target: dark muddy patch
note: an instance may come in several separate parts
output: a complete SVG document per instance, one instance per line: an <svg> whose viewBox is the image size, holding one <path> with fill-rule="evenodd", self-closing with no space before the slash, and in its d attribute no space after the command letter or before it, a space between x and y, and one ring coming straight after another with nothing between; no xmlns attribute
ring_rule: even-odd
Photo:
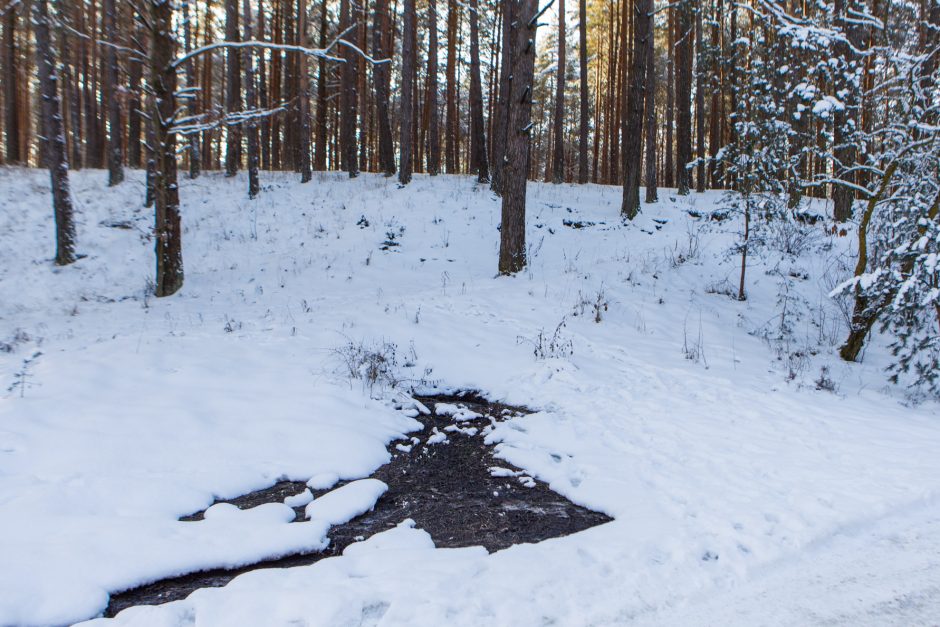
<svg viewBox="0 0 940 627"><path fill-rule="evenodd" d="M490 553L520 543L532 543L577 532L612 520L608 516L580 507L508 463L493 456L492 447L484 445L484 435L494 423L531 412L526 409L489 401L473 391L459 394L414 397L432 413L416 415L424 429L389 445L391 460L371 476L386 483L389 489L378 501L373 511L329 530L330 546L321 552L292 555L239 568L202 571L163 580L112 595L105 615L110 617L127 607L144 604L159 604L184 598L198 588L223 586L239 574L263 568L282 568L306 565L340 554L350 544L395 526L408 517L414 520L418 528L428 531L437 547L484 546ZM306 489L304 482L281 481L270 487L232 499L220 500L244 509L270 502L279 502ZM203 512L197 512L180 520L201 520ZM295 508L299 520L303 520L303 508ZM327 491L313 490L315 497ZM455 417L448 410L457 410Z"/></svg>

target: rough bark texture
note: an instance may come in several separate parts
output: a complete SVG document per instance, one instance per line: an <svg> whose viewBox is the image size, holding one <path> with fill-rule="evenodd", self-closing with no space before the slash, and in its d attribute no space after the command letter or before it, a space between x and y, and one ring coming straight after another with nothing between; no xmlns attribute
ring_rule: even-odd
<svg viewBox="0 0 940 627"><path fill-rule="evenodd" d="M458 25L458 7L455 0L447 0L448 5L447 26L446 98L445 145L445 166L448 173L457 173L459 168L459 161L457 149L458 120L456 73L457 51L456 44Z"/></svg>
<svg viewBox="0 0 940 627"><path fill-rule="evenodd" d="M558 43L556 81L556 88L552 129L553 139L552 173L551 182L557 184L564 182L565 170L565 140L564 136L566 65L566 33L565 0L558 0Z"/></svg>
<svg viewBox="0 0 940 627"><path fill-rule="evenodd" d="M393 176L396 172L393 141L389 112L389 98L391 67L390 63L383 63L373 67L379 147L379 166L386 176ZM390 22L388 12L388 0L375 0L373 18L372 43L372 54L375 59L383 59L391 56L391 51L384 48L383 40L390 27Z"/></svg>
<svg viewBox="0 0 940 627"><path fill-rule="evenodd" d="M240 54L239 50L235 48L229 48L227 52L226 71L226 111L230 114L241 111L241 87ZM235 176L240 166L241 136L239 125L228 125L227 130L225 168L226 176ZM225 37L227 41L239 42L239 21L237 0L225 0Z"/></svg>
<svg viewBox="0 0 940 627"><path fill-rule="evenodd" d="M837 75L835 86L840 92L844 107L836 109L833 116L833 173L835 178L847 184L834 184L832 189L833 215L836 221L843 222L851 219L854 192L848 185L854 184L855 176L851 169L856 159L855 138L851 128L858 103L858 86L846 75L849 70L845 69ZM854 20L848 19L847 0L835 0L836 25L843 31L850 41L856 39L858 28L854 24ZM835 46L836 55L847 64L854 55L850 46L844 40L838 40ZM854 46L858 48L859 42L853 41Z"/></svg>
<svg viewBox="0 0 940 627"><path fill-rule="evenodd" d="M190 58L185 65L185 71L187 88L192 90L187 99L187 106L188 114L193 117L197 116L199 112L199 104L198 100L199 92L197 88L195 76L195 60ZM191 179L198 178L201 172L201 151L199 137L199 133L192 133L187 136L189 147L189 175ZM190 4L189 0L183 0L182 5L184 32L184 48L187 53L192 49L192 30Z"/></svg>
<svg viewBox="0 0 940 627"><path fill-rule="evenodd" d="M501 4L502 16L502 48L500 69L498 102L496 108L496 121L494 125L493 144L493 156L491 188L496 194L503 194L503 172L506 160L506 149L508 137L509 111L509 98L511 83L512 62L510 54L512 29L511 28L510 0L503 0Z"/></svg>
<svg viewBox="0 0 940 627"><path fill-rule="evenodd" d="M511 74L508 104L508 130L506 148L506 159L503 170L503 188L500 237L499 274L513 274L522 270L526 264L525 225L525 208L534 70L536 31L538 22L538 9L537 0L504 0L510 31L509 41L510 51Z"/></svg>
<svg viewBox="0 0 940 627"><path fill-rule="evenodd" d="M250 118L246 121L247 157L248 180L249 178L248 193L249 199L255 198L259 191L259 158L258 127L256 119ZM255 110L257 104L253 55L256 53L250 48L245 48L243 52L243 63L245 75L245 94L246 106L249 111ZM251 8L249 0L243 0L243 19L245 40L250 42L253 38L252 33L252 21Z"/></svg>
<svg viewBox="0 0 940 627"><path fill-rule="evenodd" d="M171 125L175 111L175 95L177 87L176 71L172 64L175 56L176 42L173 35L173 12L172 3L162 0L148 0L150 31L150 88L152 95L152 105L151 116L154 121L154 162L153 188L155 209L156 296L161 297L172 295L183 286L182 238L178 188L175 132Z"/></svg>
<svg viewBox="0 0 940 627"><path fill-rule="evenodd" d="M310 149L311 125L311 116L309 78L309 60L306 54L297 55L299 95L299 112L298 145L299 161L298 165L301 176L301 183L309 182L312 178L312 169ZM298 44L305 47L309 47L307 23L307 7L306 0L297 0L298 18Z"/></svg>
<svg viewBox="0 0 940 627"><path fill-rule="evenodd" d="M341 141L343 153L343 167L351 179L359 175L359 166L357 140L358 96L357 91L358 75L357 58L355 52L347 46L343 46L342 56L345 61L342 68L342 136ZM348 41L353 43L357 41L358 28L352 22L351 15L350 0L341 0L340 32L348 30L343 38Z"/></svg>
<svg viewBox="0 0 940 627"><path fill-rule="evenodd" d="M440 174L440 164L441 160L440 149L439 80L438 82L438 25L437 0L429 0L428 18L429 38L429 50L427 70L428 115L427 166L428 173L432 176Z"/></svg>
<svg viewBox="0 0 940 627"><path fill-rule="evenodd" d="M68 165L57 81L55 53L52 47L50 32L50 21L47 0L33 0L32 8L36 47L36 59L40 85L42 105L42 131L45 137L45 158L50 174L56 232L56 249L55 264L66 265L75 261L75 229L68 174Z"/></svg>
<svg viewBox="0 0 940 627"><path fill-rule="evenodd" d="M471 53L470 100L471 128L471 169L477 172L479 183L489 183L489 174L483 108L482 84L480 74L480 56L477 0L470 0Z"/></svg>
<svg viewBox="0 0 940 627"><path fill-rule="evenodd" d="M675 60L675 10L671 10L668 17L668 41L666 99L666 122L664 146L664 185L668 188L675 187L674 141L675 97L675 82L674 78Z"/></svg>
<svg viewBox="0 0 940 627"><path fill-rule="evenodd" d="M587 39L587 19L586 0L579 0L579 50L580 72L580 105L579 138L578 183L582 184L587 183L589 178L588 165L588 149L589 135L590 113L588 87L588 62Z"/></svg>
<svg viewBox="0 0 940 627"><path fill-rule="evenodd" d="M318 59L316 125L315 168L319 171L326 170L327 154L327 148L329 141L327 122L327 93L328 67L325 60ZM327 3L322 0L321 5L320 21L319 46L322 50L327 44L326 36L328 25Z"/></svg>
<svg viewBox="0 0 940 627"><path fill-rule="evenodd" d="M675 98L676 116L676 181L679 195L689 194L690 182L690 173L687 166L692 161L691 120L692 43L694 35L693 28L693 0L684 0L677 9L675 60L675 70L676 94Z"/></svg>
<svg viewBox="0 0 940 627"><path fill-rule="evenodd" d="M16 53L15 34L17 22L17 13L16 6L11 6L3 16L3 62L4 124L6 144L6 159L9 164L21 163L19 118L16 105L18 93L18 74L16 60Z"/></svg>
<svg viewBox="0 0 940 627"><path fill-rule="evenodd" d="M403 11L402 44L401 113L399 181L402 185L407 184L411 181L413 165L413 109L414 99L413 95L415 72L415 7L414 0L404 0Z"/></svg>
<svg viewBox="0 0 940 627"><path fill-rule="evenodd" d="M647 66L650 49L649 41L652 36L652 22L653 0L635 0L634 5L635 22L628 95L625 101L624 121L622 138L623 146L623 162L624 182L621 215L630 220L636 217L640 208L639 189L642 158L642 140L644 116L644 106L646 99Z"/></svg>
<svg viewBox="0 0 940 627"><path fill-rule="evenodd" d="M645 114L645 203L654 203L658 201L657 180L657 147L655 97L656 93L656 80L654 47L655 28L654 19L649 19L649 33L647 40L646 91Z"/></svg>
<svg viewBox="0 0 940 627"><path fill-rule="evenodd" d="M695 25L696 39L696 156L698 160L696 179L696 192L704 192L706 185L705 124L705 96L704 81L705 73L703 47L703 6L699 2L696 12Z"/></svg>
<svg viewBox="0 0 940 627"><path fill-rule="evenodd" d="M108 186L115 186L124 181L123 158L123 125L120 104L118 96L119 80L119 72L116 48L112 46L105 46L106 89L107 95L108 125L108 167L109 173ZM121 45L117 38L115 0L105 0L104 7L105 29L105 36L107 41L116 45Z"/></svg>

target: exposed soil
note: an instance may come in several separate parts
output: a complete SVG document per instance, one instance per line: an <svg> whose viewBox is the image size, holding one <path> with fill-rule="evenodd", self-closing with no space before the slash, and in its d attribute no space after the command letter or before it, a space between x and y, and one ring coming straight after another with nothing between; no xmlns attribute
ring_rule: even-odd
<svg viewBox="0 0 940 627"><path fill-rule="evenodd" d="M490 402L473 392L415 398L432 412L415 417L423 424L423 431L409 434L420 441L407 440L390 443L391 461L371 475L389 485L388 491L379 499L373 511L329 530L330 546L322 552L293 555L240 568L203 571L166 579L112 595L105 615L109 617L132 605L163 603L183 598L198 588L223 586L236 576L252 570L307 565L327 557L340 555L347 545L393 527L408 517L414 519L418 528L428 531L437 547L484 546L490 553L520 543L532 543L580 531L612 520L608 516L576 505L504 461L494 458L491 448L484 444L483 431L493 423L530 412L523 408ZM303 482L281 481L268 488L225 501L244 509L270 502L282 502L284 498L301 492L307 487ZM435 412L437 403L456 405L478 416L463 420ZM428 445L429 438L442 439L434 430L447 437L447 441ZM203 512L197 512L180 520L201 520ZM303 508L295 508L298 521L303 519ZM453 425L463 431L446 430ZM327 492L314 490L315 497Z"/></svg>

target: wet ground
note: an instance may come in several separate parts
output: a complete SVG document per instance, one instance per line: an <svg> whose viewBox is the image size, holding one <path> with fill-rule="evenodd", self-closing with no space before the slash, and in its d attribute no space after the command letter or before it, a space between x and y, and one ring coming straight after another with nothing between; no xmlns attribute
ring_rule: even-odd
<svg viewBox="0 0 940 627"><path fill-rule="evenodd" d="M418 438L390 443L391 460L371 476L386 483L390 489L379 499L373 511L329 530L330 545L325 551L289 556L230 570L220 569L192 573L159 581L112 595L105 616L111 616L132 605L157 604L184 598L198 588L223 586L239 574L262 568L282 568L312 564L321 559L341 554L348 544L393 527L408 517L415 521L417 527L428 531L437 547L484 546L490 553L520 543L531 543L574 533L612 520L607 516L574 504L505 461L494 458L491 447L484 444L484 430L494 422L525 414L529 410L488 401L474 392L451 395L414 397L432 413L417 415L424 429L408 435ZM270 502L281 502L287 497L304 491L306 483L282 481L270 487L225 501L244 509ZM457 420L449 413L455 409L468 419ZM201 520L201 511L180 520ZM303 507L295 508L298 520L303 520ZM428 440L443 440L447 441L428 445ZM327 491L313 491L316 497Z"/></svg>

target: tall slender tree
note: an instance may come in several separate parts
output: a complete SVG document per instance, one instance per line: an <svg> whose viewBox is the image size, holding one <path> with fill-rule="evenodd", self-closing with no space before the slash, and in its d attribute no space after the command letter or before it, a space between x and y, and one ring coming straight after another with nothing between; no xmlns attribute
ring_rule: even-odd
<svg viewBox="0 0 940 627"><path fill-rule="evenodd" d="M120 44L117 35L117 13L115 7L115 0L104 0L105 37L111 45L105 46L106 53L105 58L106 77L105 84L107 95L108 127L108 169L109 173L108 186L115 186L124 181L123 158L123 136L124 130L121 113L121 109L118 92L120 87L117 48Z"/></svg>
<svg viewBox="0 0 940 627"><path fill-rule="evenodd" d="M646 41L647 45L647 52L645 96L645 127L644 131L645 139L645 203L654 203L658 201L657 180L657 136L656 113L656 74L655 51L655 19L651 18L648 25L649 31Z"/></svg>
<svg viewBox="0 0 940 627"><path fill-rule="evenodd" d="M50 17L47 0L32 0L33 26L35 34L36 59L40 85L42 105L42 131L44 135L45 161L49 169L56 230L56 249L55 264L60 265L72 264L76 259L75 250L75 228L68 173L68 164L58 88L57 63L50 33Z"/></svg>
<svg viewBox="0 0 940 627"><path fill-rule="evenodd" d="M704 7L701 0L696 7L695 14L695 38L696 46L695 50L696 104L696 156L697 160L696 175L696 192L704 192L706 185L706 164L707 160L705 150L705 61L703 35L703 15Z"/></svg>
<svg viewBox="0 0 940 627"><path fill-rule="evenodd" d="M694 0L681 0L676 9L675 79L676 135L676 180L679 195L689 194L690 182L690 172L688 167L692 160L691 107L691 91L694 29L693 24Z"/></svg>
<svg viewBox="0 0 940 627"><path fill-rule="evenodd" d="M357 141L358 97L358 58L351 47L345 45L342 56L344 60L342 71L342 136L341 141L343 153L343 165L350 178L355 178L359 173L359 159ZM340 30L345 33L342 38L347 42L356 43L358 35L358 28L351 15L351 0L341 0Z"/></svg>
<svg viewBox="0 0 940 627"><path fill-rule="evenodd" d="M554 110L554 116L552 128L553 141L552 174L551 181L556 184L564 182L565 172L565 99L566 73L566 47L567 43L566 34L565 0L558 0L558 46L557 50L556 87Z"/></svg>
<svg viewBox="0 0 940 627"><path fill-rule="evenodd" d="M509 30L510 88L508 102L508 114L506 155L503 173L499 263L499 274L514 274L526 267L525 209L531 122L532 96L533 92L536 32L540 15L537 0L503 0Z"/></svg>
<svg viewBox="0 0 940 627"><path fill-rule="evenodd" d="M622 137L624 182L621 215L630 220L635 218L640 209L639 190L642 156L642 141L648 70L650 48L649 41L653 35L653 0L634 0L634 32L628 94L625 103L623 133Z"/></svg>
<svg viewBox="0 0 940 627"><path fill-rule="evenodd" d="M580 104L578 178L580 184L587 183L589 177L588 166L588 150L590 114L588 87L588 61L587 38L587 9L586 0L579 0L579 57L580 87L579 98Z"/></svg>
<svg viewBox="0 0 940 627"><path fill-rule="evenodd" d="M446 97L445 144L445 165L448 173L453 174L459 172L458 134L459 130L459 110L457 104L457 82L456 78L457 62L457 38L459 15L459 7L456 0L447 0L448 9L447 18L447 51L446 74Z"/></svg>
<svg viewBox="0 0 940 627"><path fill-rule="evenodd" d="M379 146L379 166L386 176L393 176L396 172L393 141L390 118L389 105L390 80L391 70L390 63L380 63L373 66L374 83ZM379 61L390 55L391 51L385 49L384 40L391 27L388 11L388 0L375 0L373 9L372 50L373 57Z"/></svg>
<svg viewBox="0 0 940 627"><path fill-rule="evenodd" d="M241 111L241 86L240 53L237 48L228 48L226 64L226 110L229 115ZM234 176L240 168L241 136L241 129L237 124L231 123L226 127L226 153L225 164L226 176ZM239 21L238 0L225 0L225 39L230 42L236 42L240 41L239 28Z"/></svg>
<svg viewBox="0 0 940 627"><path fill-rule="evenodd" d="M479 183L489 183L489 174L484 117L484 108L480 70L479 30L478 19L478 5L477 0L470 0L469 13L471 32L470 103L471 125L471 169L477 172Z"/></svg>
<svg viewBox="0 0 940 627"><path fill-rule="evenodd" d="M3 16L3 79L2 83L4 108L4 121L6 158L7 162L13 164L20 163L23 159L20 149L20 131L18 109L17 104L19 96L19 74L17 66L16 30L17 26L17 3L7 6Z"/></svg>
<svg viewBox="0 0 940 627"><path fill-rule="evenodd" d="M411 180L413 167L413 119L415 68L415 0L404 0L403 5L401 89L400 126L400 151L399 180L402 185L408 184Z"/></svg>
<svg viewBox="0 0 940 627"><path fill-rule="evenodd" d="M441 158L439 96L438 61L439 50L438 41L438 21L437 0L429 0L428 11L428 25L429 41L427 71L427 102L428 116L427 159L427 171L432 177L440 173Z"/></svg>
<svg viewBox="0 0 940 627"><path fill-rule="evenodd" d="M248 116L245 124L246 128L248 182L248 193L249 199L255 198L260 191L259 176L259 150L257 117L254 112L257 107L256 86L253 56L256 52L251 48L245 48L243 52L245 99ZM252 28L252 19L250 0L242 0L242 20L244 31L244 41L253 41Z"/></svg>

